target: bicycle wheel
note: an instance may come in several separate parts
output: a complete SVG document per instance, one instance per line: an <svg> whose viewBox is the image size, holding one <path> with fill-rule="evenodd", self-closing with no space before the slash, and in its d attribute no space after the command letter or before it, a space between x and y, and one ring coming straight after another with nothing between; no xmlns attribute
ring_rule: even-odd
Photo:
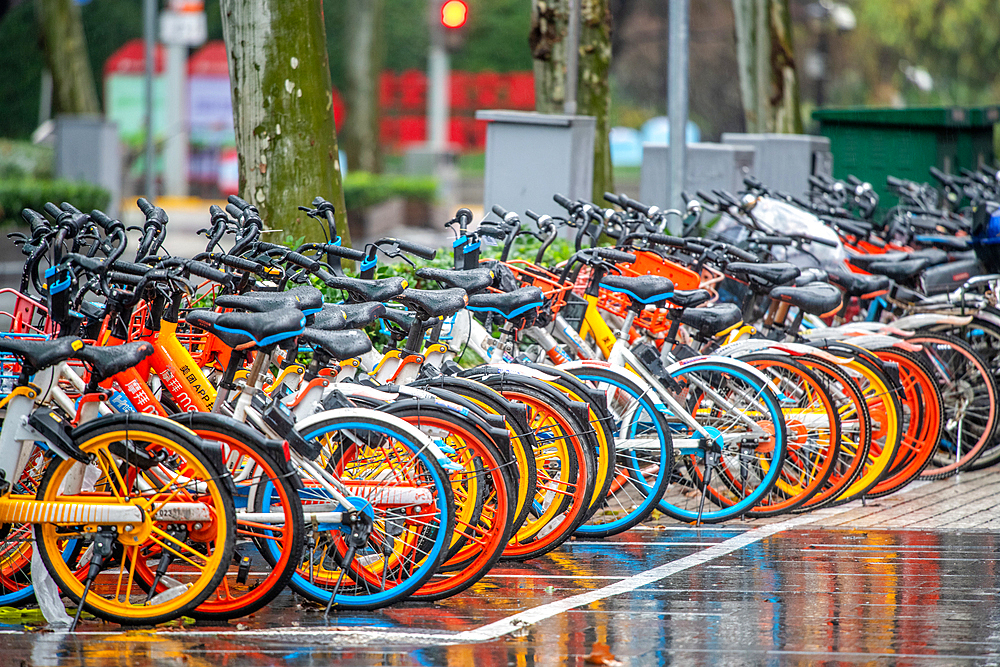
<svg viewBox="0 0 1000 667"><path fill-rule="evenodd" d="M363 408L345 408L323 412L295 424L305 439L319 442L323 451L316 463L326 470L354 508L337 507L322 480L306 475L300 495L306 512L307 545L290 585L299 594L325 605L333 595L333 605L338 608L372 610L406 599L433 575L452 540L454 529L454 497L448 477L435 455L432 441L398 417ZM312 519L326 512L354 509L367 515L373 527L364 544L357 547L355 557L349 566L345 561L347 552L346 530L342 523L325 523Z"/></svg>
<svg viewBox="0 0 1000 667"><path fill-rule="evenodd" d="M906 342L923 346L919 356L927 362L933 370L934 378L940 386L945 413L945 428L938 448L930 464L920 476L925 479L938 479L950 476L972 464L992 439L997 429L997 386L988 366L970 346L957 338L944 334L918 334Z"/></svg>
<svg viewBox="0 0 1000 667"><path fill-rule="evenodd" d="M969 345L984 361L990 369L993 378L1000 377L1000 311L991 307L984 307L967 325L956 327L952 325L936 325L920 330L935 333L946 333L961 339ZM987 443L979 457L968 465L967 470L979 470L993 465L1000 461L1000 437L995 433L991 441Z"/></svg>
<svg viewBox="0 0 1000 667"><path fill-rule="evenodd" d="M30 603L34 598L34 592L31 580L30 569L33 530L31 524L16 523L0 525L0 606L15 606ZM38 484L45 470L46 462L44 455L45 450L36 444L30 455L24 471L11 492L18 494L33 495L37 493Z"/></svg>
<svg viewBox="0 0 1000 667"><path fill-rule="evenodd" d="M233 501L229 491L217 481L221 473L204 457L192 432L164 419L131 413L108 416L89 422L73 431L74 442L85 452L94 455L98 478L90 490L71 495L59 491L68 480L80 473L80 464L72 460L53 461L46 470L37 493L38 500L85 503L92 499L144 508L145 522L129 531L117 533L111 562L118 566L104 568L98 575L87 596L84 608L100 618L125 625L156 624L190 613L216 590L232 561L236 525ZM90 546L68 562L61 557L66 539L94 540L88 526L59 527L53 524L36 524L35 537L43 561L63 593L79 604L85 586L78 572L90 562L94 550ZM204 506L210 519L194 520L156 519L155 508L168 502L197 503ZM141 565L161 575L151 595L138 584L137 570Z"/></svg>
<svg viewBox="0 0 1000 667"><path fill-rule="evenodd" d="M796 509L820 491L836 467L840 452L841 426L838 412L830 395L830 384L821 376L813 372L795 358L785 355L758 353L740 357L740 360L760 370L771 379L775 392L779 394L788 433L788 443L782 471L772 488L747 515L754 517L772 516ZM729 482L739 490L739 481L734 479Z"/></svg>
<svg viewBox="0 0 1000 667"><path fill-rule="evenodd" d="M907 351L890 347L874 351L880 359L897 363L904 394L901 401L903 424L900 452L894 465L887 473L865 496L871 497L881 497L902 489L919 475L928 465L939 446L944 427L944 415L942 395L932 376L932 370L921 357Z"/></svg>
<svg viewBox="0 0 1000 667"><path fill-rule="evenodd" d="M528 412L527 422L536 440L535 458L538 480L528 519L512 537L503 555L504 559L527 560L547 553L566 541L585 518L593 491L594 480L592 457L581 434L586 430L567 405L568 401L562 392L539 380L507 374L489 374L479 380L498 391L504 398L522 403Z"/></svg>
<svg viewBox="0 0 1000 667"><path fill-rule="evenodd" d="M504 418L510 441L510 447L516 464L511 471L516 482L515 513L512 522L512 533L516 533L524 524L532 507L531 499L535 497L537 482L537 470L534 454L537 443L531 430L528 426L524 409L517 404L507 400L491 387L468 378L442 375L438 377L416 381L413 385L431 390L438 387L457 393L490 412Z"/></svg>
<svg viewBox="0 0 1000 667"><path fill-rule="evenodd" d="M679 388L675 397L713 440L701 447L704 436L681 421L677 415L667 414L673 431L675 457L684 476L673 484L658 506L662 512L680 521L713 523L744 515L766 496L781 474L786 453L787 432L779 401L765 377L744 363L720 357L680 361L670 368L671 376ZM682 438L686 444L679 446L677 441Z"/></svg>
<svg viewBox="0 0 1000 667"><path fill-rule="evenodd" d="M611 485L605 493L602 504L590 518L576 529L575 535L590 537L605 537L625 531L644 521L656 508L669 483L673 461L673 450L669 424L654 400L652 389L636 375L622 369L604 368L591 364L575 365L566 366L566 370L604 393L617 437L616 452Z"/></svg>
<svg viewBox="0 0 1000 667"><path fill-rule="evenodd" d="M859 386L849 374L840 369L839 365L808 355L796 358L813 371L829 379L830 395L838 412L841 428L841 450L835 467L827 481L815 495L794 511L801 512L825 506L834 500L861 475L871 445L872 423L866 402Z"/></svg>
<svg viewBox="0 0 1000 667"><path fill-rule="evenodd" d="M245 425L223 417L206 413L185 413L171 418L190 428L202 439L222 446L224 459L236 485L237 527L236 557L223 582L213 595L193 612L193 617L210 620L224 620L236 618L255 612L271 602L287 585L301 559L305 533L302 505L285 466L277 463L272 454L282 455L280 444L277 452L268 453L262 436ZM265 543L274 543L281 556L276 559L270 558L271 550L264 548ZM263 497L269 500L267 507L263 506Z"/></svg>
<svg viewBox="0 0 1000 667"><path fill-rule="evenodd" d="M485 576L501 555L510 536L511 522L514 515L514 485L508 473L509 463L493 443L466 423L460 414L427 402L405 401L384 406L382 410L406 421L434 440L462 470L449 473L456 504L455 530L451 544L436 575L411 595L411 599L429 601L443 599L467 589Z"/></svg>

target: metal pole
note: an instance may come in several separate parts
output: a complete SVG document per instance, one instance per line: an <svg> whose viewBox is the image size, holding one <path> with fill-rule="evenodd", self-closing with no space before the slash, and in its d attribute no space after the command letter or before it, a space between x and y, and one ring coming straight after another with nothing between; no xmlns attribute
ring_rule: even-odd
<svg viewBox="0 0 1000 667"><path fill-rule="evenodd" d="M152 202L156 199L155 182L155 149L153 131L153 83L155 64L155 35L157 0L144 0L145 89L145 196Z"/></svg>
<svg viewBox="0 0 1000 667"><path fill-rule="evenodd" d="M188 193L188 139L185 118L185 112L187 72L187 47L180 44L170 44L166 49L165 87L167 92L166 109L167 114L166 135L163 149L164 161L164 171L163 178L164 194L179 197L186 197Z"/></svg>
<svg viewBox="0 0 1000 667"><path fill-rule="evenodd" d="M686 128L688 117L689 61L689 0L670 0L669 11L669 33L668 108L670 141L668 149L670 169L669 196L669 206L683 208L685 204L681 200L686 168ZM679 233L679 221L672 219L670 232Z"/></svg>
<svg viewBox="0 0 1000 667"><path fill-rule="evenodd" d="M431 47L428 60L429 80L428 109L428 136L430 148L437 154L443 153L447 148L448 136L450 85L450 67L449 56L444 41L444 27L438 22L432 29Z"/></svg>
<svg viewBox="0 0 1000 667"><path fill-rule="evenodd" d="M566 74L564 108L564 114L575 116L577 109L578 66L580 33L580 13L579 0L568 0L568 20L566 44Z"/></svg>

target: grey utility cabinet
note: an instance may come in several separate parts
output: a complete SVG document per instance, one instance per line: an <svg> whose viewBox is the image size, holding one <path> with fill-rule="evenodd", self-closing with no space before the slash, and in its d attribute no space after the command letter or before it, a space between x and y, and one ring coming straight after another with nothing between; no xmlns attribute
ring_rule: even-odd
<svg viewBox="0 0 1000 667"><path fill-rule="evenodd" d="M686 150L686 163L687 169L684 180L684 191L692 198L699 189L709 192L713 189L722 189L734 192L742 188L742 179L753 171L755 163L755 151L753 147L730 144L700 143L688 143ZM639 201L664 208L668 206L669 172L669 153L667 144L645 143L643 147Z"/></svg>
<svg viewBox="0 0 1000 667"><path fill-rule="evenodd" d="M110 192L111 198L106 213L114 217L118 216L122 190L122 154L116 123L105 121L101 116L79 115L60 115L56 120L55 143L55 175L60 178L82 181L101 186Z"/></svg>
<svg viewBox="0 0 1000 667"><path fill-rule="evenodd" d="M554 115L502 110L483 110L476 113L476 119L488 121L487 129L484 184L484 210L492 219L491 207L496 204L522 215L526 209L551 215L566 214L551 198L558 192L572 200L579 198L590 199L592 195L595 118L590 116Z"/></svg>
<svg viewBox="0 0 1000 667"><path fill-rule="evenodd" d="M813 175L832 176L833 162L829 139L825 137L810 135L731 133L723 133L721 139L724 144L752 145L756 151L756 161L753 175L761 181L769 188L799 197L803 196L809 189L808 176Z"/></svg>

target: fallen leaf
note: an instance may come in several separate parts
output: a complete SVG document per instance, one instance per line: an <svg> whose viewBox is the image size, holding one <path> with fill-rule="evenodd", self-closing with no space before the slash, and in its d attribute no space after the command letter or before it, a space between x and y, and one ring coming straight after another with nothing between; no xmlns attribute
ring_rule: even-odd
<svg viewBox="0 0 1000 667"><path fill-rule="evenodd" d="M584 663L592 665L602 665L608 667L618 667L624 663L618 661L610 651L609 645L600 642L594 642L591 653L585 658Z"/></svg>

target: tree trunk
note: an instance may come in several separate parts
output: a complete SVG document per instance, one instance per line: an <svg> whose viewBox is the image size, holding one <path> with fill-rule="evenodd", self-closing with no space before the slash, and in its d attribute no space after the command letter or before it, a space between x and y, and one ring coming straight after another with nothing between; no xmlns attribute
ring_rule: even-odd
<svg viewBox="0 0 1000 667"><path fill-rule="evenodd" d="M738 72L748 132L802 133L802 126L798 79L795 65L788 0L733 0L737 47Z"/></svg>
<svg viewBox="0 0 1000 667"><path fill-rule="evenodd" d="M320 224L298 212L298 205L307 205L318 195L332 202L336 209L337 232L348 246L349 240L333 112L332 89L321 0L221 0L223 30L228 56L240 174L240 191L243 198L257 206L267 227L283 232L278 239L287 243L324 240Z"/></svg>
<svg viewBox="0 0 1000 667"><path fill-rule="evenodd" d="M610 94L609 77L611 58L611 17L608 0L576 0L581 13L577 95L577 114L595 116L594 173L592 196L596 202L603 199L603 193L614 189L609 140L610 122ZM534 0L529 41L534 61L536 112L563 114L566 90L566 53L569 4L568 0Z"/></svg>
<svg viewBox="0 0 1000 667"><path fill-rule="evenodd" d="M347 38L347 76L346 99L348 112L343 128L343 141L349 168L378 173L381 169L381 157L379 149L379 96L378 79L381 68L382 49L379 35L385 0L347 0L346 22L350 27Z"/></svg>
<svg viewBox="0 0 1000 667"><path fill-rule="evenodd" d="M43 38L46 60L53 79L53 107L56 112L79 114L100 114L100 106L88 55L79 5L73 0L36 0L36 8Z"/></svg>
<svg viewBox="0 0 1000 667"><path fill-rule="evenodd" d="M590 115L596 118L594 153L594 172L592 202L602 202L604 193L614 191L614 185L610 149L610 88L609 79L611 60L611 19L609 0L578 0L581 12L579 75L578 79L577 112L582 115Z"/></svg>

